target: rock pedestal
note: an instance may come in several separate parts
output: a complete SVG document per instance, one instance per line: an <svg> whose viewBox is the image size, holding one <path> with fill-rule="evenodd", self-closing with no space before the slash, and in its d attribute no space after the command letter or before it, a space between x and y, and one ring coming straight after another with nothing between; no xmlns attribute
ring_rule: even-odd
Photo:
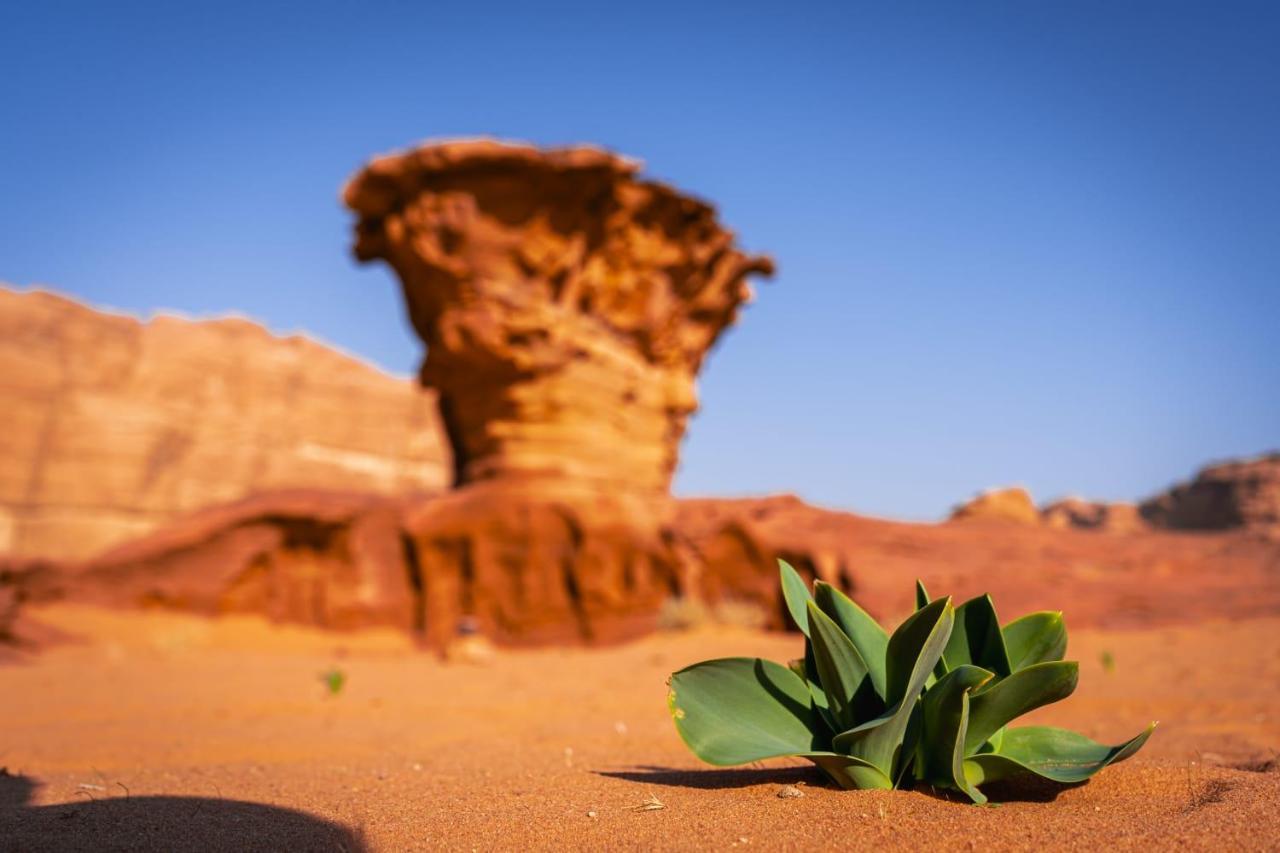
<svg viewBox="0 0 1280 853"><path fill-rule="evenodd" d="M438 393L440 413L454 456L454 492L413 512L407 523L425 584L425 629L430 636L466 623L505 639L530 639L570 627L589 639L646 628L662 599L687 590L687 561L671 525L670 485L688 416L696 409L695 377L707 352L750 295L748 276L772 273L770 260L739 251L708 205L638 176L638 163L592 148L545 150L487 140L438 144L375 160L346 186L344 201L357 215L355 253L361 261L385 260L400 278L411 323L427 346L420 379Z"/></svg>

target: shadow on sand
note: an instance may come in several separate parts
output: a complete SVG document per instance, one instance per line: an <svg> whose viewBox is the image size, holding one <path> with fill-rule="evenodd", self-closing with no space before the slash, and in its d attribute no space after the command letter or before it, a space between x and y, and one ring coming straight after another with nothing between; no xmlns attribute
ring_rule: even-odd
<svg viewBox="0 0 1280 853"><path fill-rule="evenodd" d="M681 769L645 765L628 770L608 771L595 771L598 776L657 785L698 789L729 789L768 784L780 785L802 783L815 787L837 788L815 767L700 769ZM991 783L982 787L992 804L1008 802L1052 802L1063 792L1080 785L1064 785L1030 776L1014 780ZM913 790L938 800L970 805L970 800L961 793L919 784Z"/></svg>
<svg viewBox="0 0 1280 853"><path fill-rule="evenodd" d="M255 803L213 798L168 796L119 796L44 806L29 805L36 784L30 778L0 770L0 851L227 851L266 850L359 852L367 849L361 838L346 827L298 811Z"/></svg>
<svg viewBox="0 0 1280 853"><path fill-rule="evenodd" d="M765 784L794 784L800 781L810 785L824 785L829 784L816 767L749 768L715 769L681 769L644 765L629 770L607 771L595 771L599 776L658 785L699 789L716 789L737 788Z"/></svg>

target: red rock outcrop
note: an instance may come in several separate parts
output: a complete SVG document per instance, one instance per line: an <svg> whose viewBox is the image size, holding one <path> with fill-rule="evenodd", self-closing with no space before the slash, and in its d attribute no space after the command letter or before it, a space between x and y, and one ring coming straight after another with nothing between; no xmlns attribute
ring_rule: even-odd
<svg viewBox="0 0 1280 853"><path fill-rule="evenodd" d="M1194 478L1142 503L1140 509L1142 516L1153 525L1164 528L1194 530L1216 530L1242 528L1273 536L1280 536L1280 451L1247 460L1235 460L1203 468Z"/></svg>
<svg viewBox="0 0 1280 853"><path fill-rule="evenodd" d="M148 536L77 566L0 559L0 655L7 640L39 640L17 621L22 605L59 599L131 607L160 607L207 614L254 613L279 621L331 628L383 625L408 630L447 650L457 639L458 615L487 614L488 622L466 623L500 642L608 640L653 626L652 613L616 593L654 580L583 573L584 587L539 570L544 563L572 567L575 554L616 548L608 529L574 541L569 512L544 504L529 504L543 516L509 520L482 515L492 526L474 539L474 517L446 499L293 491L267 494L191 514ZM1202 617L1243 617L1280 612L1280 544L1242 530L1195 534L1146 528L1138 536L1100 536L1088 529L1006 524L996 536L988 524L904 524L813 507L790 495L759 499L676 500L669 533L682 561L669 595L694 595L706 601L755 604L769 627L788 627L777 589L776 557L788 559L808 578L820 577L849 590L877 617L893 623L909 611L914 578L962 598L997 591L1004 615L1069 606L1072 625L1141 625L1175 621L1191 607ZM458 540L489 550L431 564L420 559L412 519L433 504L445 513L434 524L456 523ZM565 552L530 555L527 529L533 523L548 532L534 544ZM449 625L450 631L429 632L432 622Z"/></svg>
<svg viewBox="0 0 1280 853"><path fill-rule="evenodd" d="M1040 510L1041 518L1047 526L1058 529L1069 528L1093 529L1116 533L1129 533L1141 530L1145 525L1136 505L1130 503L1089 501L1075 496L1052 502Z"/></svg>
<svg viewBox="0 0 1280 853"><path fill-rule="evenodd" d="M343 200L357 215L355 253L362 261L386 260L401 280L411 322L428 347L420 379L438 393L441 416L454 454L456 492L412 511L406 521L426 581L451 591L430 601L425 630L438 640L464 617L495 637L537 639L571 624L588 639L622 636L650 625L662 600L687 588L695 571L673 528L669 487L688 416L696 408L695 377L708 350L750 295L747 276L772 272L769 259L740 252L710 206L638 176L638 163L592 148L548 150L491 141L442 143L375 160L346 186Z"/></svg>
<svg viewBox="0 0 1280 853"><path fill-rule="evenodd" d="M991 524L968 523L920 524L888 521L814 507L790 496L754 499L701 499L679 501L677 527L696 549L712 547L736 527L749 530L756 550L811 558L802 573L822 576L855 590L856 600L878 618L894 624L913 609L912 584L919 577L931 591L951 593L958 602L986 592L993 592L1005 620L1036 609L1065 610L1071 627L1145 625L1177 622L1193 610L1197 619L1249 617L1280 613L1280 543L1240 530L1212 534L1144 529L1138 535L1106 536L1091 530L1051 528L1037 524ZM739 583L752 583L753 574L744 572ZM761 591L752 600L770 602ZM766 583L762 573L753 582Z"/></svg>
<svg viewBox="0 0 1280 853"><path fill-rule="evenodd" d="M1034 525L1040 524L1040 516L1028 492L1024 488L1014 487L986 491L954 509L950 517L952 521L995 521Z"/></svg>
<svg viewBox="0 0 1280 853"><path fill-rule="evenodd" d="M264 493L190 514L159 530L77 565L65 567L59 580L60 596L75 600L124 606L167 608L202 614L255 613L276 621L339 629L383 625L412 630L419 625L421 580L408 557L400 523L404 507L418 498L312 490L288 490Z"/></svg>
<svg viewBox="0 0 1280 853"><path fill-rule="evenodd" d="M96 310L51 293L0 288L0 554L77 560L151 530L176 516L266 489L305 487L393 493L440 490L448 484L449 456L437 419L433 394L302 336L279 338L244 319L192 321L160 314L147 322Z"/></svg>

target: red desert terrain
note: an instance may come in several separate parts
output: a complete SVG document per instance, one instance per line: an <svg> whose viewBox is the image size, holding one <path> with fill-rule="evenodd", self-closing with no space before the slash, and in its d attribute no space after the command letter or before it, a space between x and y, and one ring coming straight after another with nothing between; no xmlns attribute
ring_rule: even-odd
<svg viewBox="0 0 1280 853"><path fill-rule="evenodd" d="M102 313L44 292L0 293L0 850L816 849L831 848L1276 849L1280 820L1280 454L1220 464L1136 505L1068 498L1040 507L1021 488L984 492L939 524L902 523L812 507L795 497L675 499L669 492L703 357L749 296L748 276L771 272L770 260L738 249L709 206L639 176L637 163L589 147L553 151L485 141L428 146L373 162L347 185L359 259L387 261L400 277L411 322L428 347L419 389L302 337L278 338L246 320L138 320ZM1161 724L1142 752L1078 787L1012 784L990 790L995 807L973 807L935 790L841 792L800 759L719 770L700 764L678 738L665 704L667 674L698 660L727 655L798 656L777 587L777 558L844 589L889 627L911 611L913 580L958 600L991 591L1005 621L1034 609L1064 610L1081 676L1077 694L1030 717L1115 743L1157 719Z"/></svg>

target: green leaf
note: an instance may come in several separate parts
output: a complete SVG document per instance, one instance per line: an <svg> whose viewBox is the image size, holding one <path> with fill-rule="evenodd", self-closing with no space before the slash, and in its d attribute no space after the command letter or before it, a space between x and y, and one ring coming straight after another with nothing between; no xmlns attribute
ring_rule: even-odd
<svg viewBox="0 0 1280 853"><path fill-rule="evenodd" d="M1015 671L1040 662L1062 660L1066 652L1067 642L1066 626L1061 612L1045 611L1029 614L1012 621L1003 627L1002 632L1011 665Z"/></svg>
<svg viewBox="0 0 1280 853"><path fill-rule="evenodd" d="M927 591L921 580L917 579L915 587L916 610L923 609L930 601Z"/></svg>
<svg viewBox="0 0 1280 853"><path fill-rule="evenodd" d="M870 682L868 669L857 649L836 623L817 606L816 602L810 601L808 605L808 618L814 655L820 682L838 730L842 731L854 727L859 721L857 711L859 693L865 682Z"/></svg>
<svg viewBox="0 0 1280 853"><path fill-rule="evenodd" d="M853 644L867 668L877 695L883 700L886 694L886 654L889 636L882 626L840 590L826 582L818 581L814 589L814 599L820 609L836 623Z"/></svg>
<svg viewBox="0 0 1280 853"><path fill-rule="evenodd" d="M930 783L959 790L967 794L976 802L984 802L986 798L966 781L964 773L964 744L970 712L970 692L991 680L995 675L989 671L972 665L962 665L937 681L926 693L922 701L924 747L918 759L925 762L923 778Z"/></svg>
<svg viewBox="0 0 1280 853"><path fill-rule="evenodd" d="M1065 698L1074 691L1078 678L1078 663L1057 661L1037 664L1025 668L1003 679L992 681L988 686L975 692L971 699L969 725L965 746L966 754L971 754L1007 723L1036 708Z"/></svg>
<svg viewBox="0 0 1280 853"><path fill-rule="evenodd" d="M993 781L1024 773L1031 773L1053 781L1068 784L1085 781L1106 766L1125 760L1139 750L1157 726L1154 721L1146 730L1125 743L1115 746L1106 746L1072 731L1050 727L1025 727L1009 729L1005 734L1000 752L979 754L965 761L965 772L971 784Z"/></svg>
<svg viewBox="0 0 1280 853"><path fill-rule="evenodd" d="M955 626L944 654L944 660L949 670L967 664L979 666L992 671L999 679L1010 675L1012 670L993 602L988 594L970 600L957 607L955 613Z"/></svg>
<svg viewBox="0 0 1280 853"><path fill-rule="evenodd" d="M916 607L917 611L923 608L930 603L930 599L926 589L922 581L917 578L915 586L915 593ZM931 687L935 681L945 675L949 669L944 658L940 657L930 678L926 680L926 687Z"/></svg>
<svg viewBox="0 0 1280 853"><path fill-rule="evenodd" d="M812 600L808 587L796 570L784 560L778 559L782 589L786 605L794 623L807 638L810 634L806 612L808 602Z"/></svg>
<svg viewBox="0 0 1280 853"><path fill-rule="evenodd" d="M833 750L868 762L891 780L896 777L900 758L905 761L910 757L902 754L904 736L918 697L946 644L954 619L954 611L949 599L940 599L913 613L891 636L887 649L887 696L890 706L880 717L837 735L832 740Z"/></svg>
<svg viewBox="0 0 1280 853"><path fill-rule="evenodd" d="M817 765L834 781L844 789L890 789L894 787L892 780L876 767L861 759L830 752L811 752L804 756Z"/></svg>
<svg viewBox="0 0 1280 853"><path fill-rule="evenodd" d="M680 736L699 758L714 765L734 765L779 756L802 754L823 747L815 739L815 722L808 688L803 680L782 665L757 658L726 658L699 663L674 673L671 678L668 705Z"/></svg>
<svg viewBox="0 0 1280 853"><path fill-rule="evenodd" d="M944 649L954 624L954 609L949 598L933 601L907 618L891 636L886 651L886 672L887 701L895 704L904 698L915 699L923 685L924 678Z"/></svg>

